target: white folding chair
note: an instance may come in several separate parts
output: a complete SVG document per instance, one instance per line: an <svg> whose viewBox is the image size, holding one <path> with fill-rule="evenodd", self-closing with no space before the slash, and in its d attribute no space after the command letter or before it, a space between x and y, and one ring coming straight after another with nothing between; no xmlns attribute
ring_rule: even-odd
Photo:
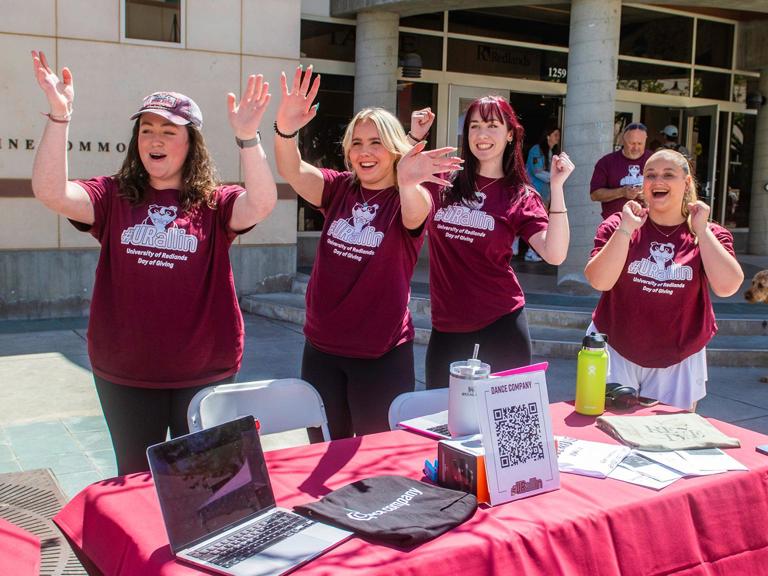
<svg viewBox="0 0 768 576"><path fill-rule="evenodd" d="M402 393L395 398L390 405L388 415L390 429L394 430L398 428L398 423L402 421L443 411L448 409L448 388L427 390Z"/></svg>
<svg viewBox="0 0 768 576"><path fill-rule="evenodd" d="M198 431L246 415L252 415L259 420L261 434L269 434L304 428L320 428L325 441L330 440L327 418L320 395L312 385L303 380L295 378L285 378L241 383L217 385L203 389L193 397L188 408L188 423L190 432Z"/></svg>

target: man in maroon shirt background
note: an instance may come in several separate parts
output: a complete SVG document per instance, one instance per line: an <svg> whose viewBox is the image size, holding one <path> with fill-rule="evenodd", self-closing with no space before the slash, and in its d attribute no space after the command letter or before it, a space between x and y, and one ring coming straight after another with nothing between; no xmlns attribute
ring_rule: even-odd
<svg viewBox="0 0 768 576"><path fill-rule="evenodd" d="M593 201L601 202L602 206L601 215L604 220L613 213L621 212L625 203L629 200L640 200L642 196L643 170L645 163L651 152L646 151L647 127L641 123L631 123L625 127L622 136L622 149L603 156L596 164L590 184L590 196Z"/></svg>

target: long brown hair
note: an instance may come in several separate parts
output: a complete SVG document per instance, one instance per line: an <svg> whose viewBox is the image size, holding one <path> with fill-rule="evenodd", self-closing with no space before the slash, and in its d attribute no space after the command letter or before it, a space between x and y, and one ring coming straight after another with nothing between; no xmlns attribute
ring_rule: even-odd
<svg viewBox="0 0 768 576"><path fill-rule="evenodd" d="M189 138L189 149L182 170L182 187L179 198L182 209L186 211L203 203L212 208L216 207L215 191L219 184L215 166L206 146L202 133L190 125L186 125ZM119 185L120 195L134 205L142 204L145 200L146 190L149 186L149 176L142 162L138 151L139 117L134 124L131 140L122 166L115 176Z"/></svg>

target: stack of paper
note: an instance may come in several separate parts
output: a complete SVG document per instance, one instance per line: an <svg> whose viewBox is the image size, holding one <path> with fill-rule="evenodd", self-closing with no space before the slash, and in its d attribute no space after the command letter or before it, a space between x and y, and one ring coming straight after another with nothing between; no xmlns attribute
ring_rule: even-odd
<svg viewBox="0 0 768 576"><path fill-rule="evenodd" d="M566 472L601 478L606 478L629 453L630 449L626 446L582 440L560 436L555 436L557 447L557 453L558 467L561 472Z"/></svg>
<svg viewBox="0 0 768 576"><path fill-rule="evenodd" d="M697 476L721 473L731 470L747 470L746 467L718 448L669 451L653 451L631 450L626 446L581 440L556 435L558 458L558 466L560 471L602 478L606 477L654 489L659 490L686 476Z"/></svg>

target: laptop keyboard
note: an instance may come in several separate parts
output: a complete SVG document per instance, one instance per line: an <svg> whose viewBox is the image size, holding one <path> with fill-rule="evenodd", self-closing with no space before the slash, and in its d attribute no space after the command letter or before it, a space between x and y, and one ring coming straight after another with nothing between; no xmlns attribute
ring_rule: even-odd
<svg viewBox="0 0 768 576"><path fill-rule="evenodd" d="M277 542L295 534L314 524L314 521L307 519L295 514L278 511L251 525L222 539L189 553L190 556L227 568L253 556L262 550Z"/></svg>
<svg viewBox="0 0 768 576"><path fill-rule="evenodd" d="M444 425L438 425L433 427L427 428L428 431L443 435L443 436L450 437L450 435L447 424L442 424Z"/></svg>

